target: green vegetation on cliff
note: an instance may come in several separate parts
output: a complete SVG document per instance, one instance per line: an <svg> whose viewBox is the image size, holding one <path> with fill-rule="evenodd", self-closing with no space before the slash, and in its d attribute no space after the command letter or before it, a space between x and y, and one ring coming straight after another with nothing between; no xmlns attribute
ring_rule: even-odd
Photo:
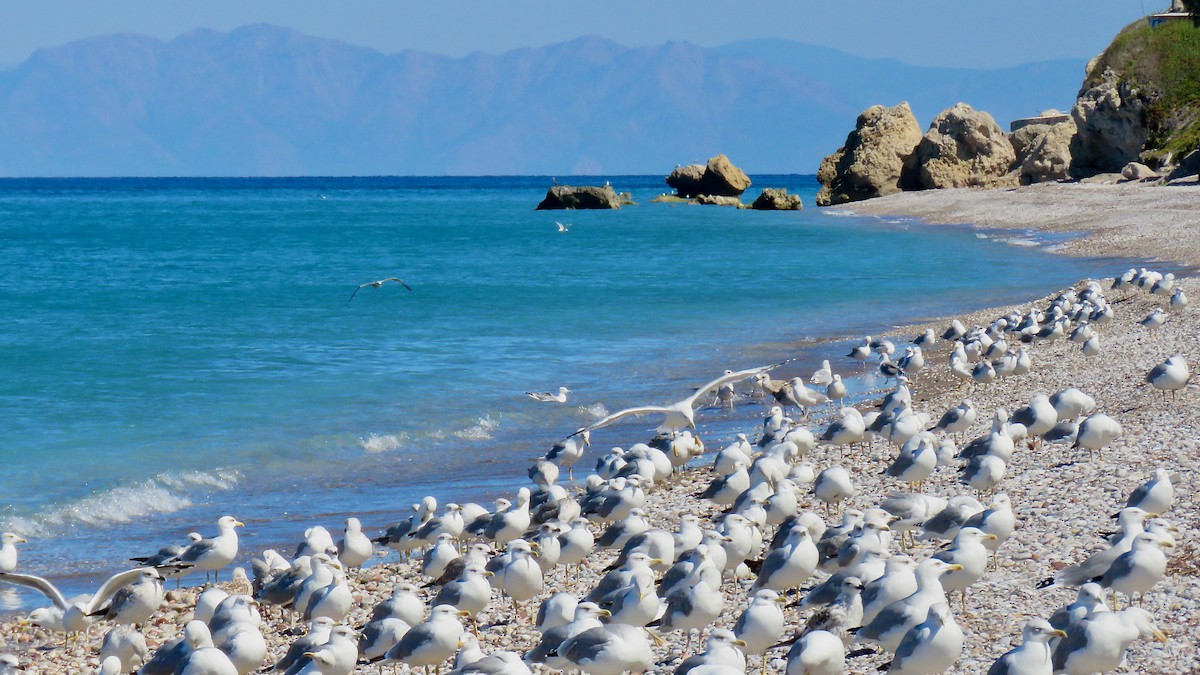
<svg viewBox="0 0 1200 675"><path fill-rule="evenodd" d="M1146 21L1139 21L1124 29L1109 46L1089 73L1084 89L1097 83L1106 69L1110 69L1146 101L1145 124L1148 130L1147 149L1179 156L1196 149L1200 142L1200 30L1189 21L1173 21L1151 29Z"/></svg>

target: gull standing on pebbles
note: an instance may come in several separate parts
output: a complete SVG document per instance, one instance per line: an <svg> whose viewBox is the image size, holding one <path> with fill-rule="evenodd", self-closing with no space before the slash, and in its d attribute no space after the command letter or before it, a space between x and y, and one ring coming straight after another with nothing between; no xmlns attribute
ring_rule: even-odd
<svg viewBox="0 0 1200 675"><path fill-rule="evenodd" d="M1122 436L1123 430L1119 422L1103 413L1097 413L1087 417L1080 423L1074 444L1071 448L1086 448L1089 452L1089 457L1094 453L1102 458L1102 449Z"/></svg>
<svg viewBox="0 0 1200 675"><path fill-rule="evenodd" d="M373 544L367 536L361 532L361 524L358 518L350 517L346 522L343 538L337 544L338 553L340 562L346 567L356 568L360 567L373 556Z"/></svg>
<svg viewBox="0 0 1200 675"><path fill-rule="evenodd" d="M560 386L557 393L549 392L526 392L526 395L535 400L541 402L546 402L565 403L571 390L564 386Z"/></svg>
<svg viewBox="0 0 1200 675"><path fill-rule="evenodd" d="M1130 495L1127 501L1126 507L1135 507L1150 513L1161 514L1166 512L1170 507L1174 497L1174 490L1170 473L1165 469L1159 468L1155 470L1154 477L1137 487Z"/></svg>
<svg viewBox="0 0 1200 675"><path fill-rule="evenodd" d="M966 613L966 589L981 578L986 570L990 551L983 545L984 540L995 540L997 535L985 533L973 527L963 527L956 535L949 548L938 552L932 557L952 565L957 565L959 569L947 572L940 577L942 587L946 592L959 591L963 612Z"/></svg>
<svg viewBox="0 0 1200 675"><path fill-rule="evenodd" d="M745 641L738 638L727 629L717 628L711 631L706 641L704 651L684 659L674 671L674 675L685 675L698 672L708 672L705 668L726 668L738 673L744 673L746 669L746 656L742 648L746 647Z"/></svg>
<svg viewBox="0 0 1200 675"><path fill-rule="evenodd" d="M189 546L173 561L192 565L183 574L204 571L206 584L211 571L214 583L219 580L219 570L231 563L237 554L239 543L236 528L245 526L242 522L231 516L225 515L218 520L218 529L219 533L216 537L198 540Z"/></svg>
<svg viewBox="0 0 1200 675"><path fill-rule="evenodd" d="M744 653L762 655L763 673L766 669L766 651L778 642L782 634L785 620L782 605L787 600L774 590L762 589L755 593L748 607L739 617L735 624L734 635L745 643Z"/></svg>
<svg viewBox="0 0 1200 675"><path fill-rule="evenodd" d="M1114 560L1099 582L1101 586L1113 590L1113 610L1118 609L1116 593L1120 592L1132 598L1137 593L1139 606L1144 595L1164 576L1167 564L1167 556L1165 550L1174 547L1171 542L1163 540L1153 534L1146 532L1137 536L1130 549Z"/></svg>
<svg viewBox="0 0 1200 675"><path fill-rule="evenodd" d="M565 640L558 649L558 655L573 667L591 675L619 675L626 671L645 671L654 663L646 629L620 624L612 624L591 628Z"/></svg>
<svg viewBox="0 0 1200 675"><path fill-rule="evenodd" d="M946 603L935 603L929 609L925 620L911 629L906 633L895 651L895 656L887 672L897 675L925 675L933 673L942 673L950 669L960 656L964 643L964 633L955 621Z"/></svg>
<svg viewBox="0 0 1200 675"><path fill-rule="evenodd" d="M1185 357L1181 355L1174 355L1154 367L1146 376L1146 381L1154 388L1163 392L1164 397L1169 391L1173 396L1177 395L1178 391L1185 388L1191 378L1191 374Z"/></svg>
<svg viewBox="0 0 1200 675"><path fill-rule="evenodd" d="M786 675L845 675L845 647L838 637L826 631L817 630L804 634L790 649L787 655Z"/></svg>
<svg viewBox="0 0 1200 675"><path fill-rule="evenodd" d="M1113 671L1124 661L1126 649L1140 636L1151 636L1161 642L1167 642L1167 636L1158 629L1148 611L1140 608L1129 608L1120 612L1097 612L1085 619L1077 629L1072 631L1059 642L1052 655L1054 672L1072 675L1088 675Z"/></svg>
<svg viewBox="0 0 1200 675"><path fill-rule="evenodd" d="M449 605L439 605L432 609L429 619L413 628L393 647L386 652L383 663L403 662L411 667L424 666L428 672L429 666L439 666L453 656L464 630L459 618L468 616L468 612L457 610Z"/></svg>
<svg viewBox="0 0 1200 675"><path fill-rule="evenodd" d="M916 571L917 590L908 596L887 606L870 621L856 632L856 641L874 643L886 650L895 653L900 643L910 629L924 621L933 605L946 603L946 595L939 579L945 574L962 569L959 564L949 564L931 557L920 564Z"/></svg>
<svg viewBox="0 0 1200 675"><path fill-rule="evenodd" d="M841 466L834 466L821 471L813 485L813 494L828 506L837 505L840 513L841 507L841 502L855 493L855 488L851 480L849 472Z"/></svg>
<svg viewBox="0 0 1200 675"><path fill-rule="evenodd" d="M0 573L0 581L34 589L45 595L55 606L45 611L47 618L35 622L43 627L70 633L74 633L87 630L91 624L93 617L105 612L105 605L111 597L124 587L143 578L148 572L158 576L157 570L142 567L121 572L107 579L91 597L73 598L74 602L69 602L57 587L45 578L33 575L10 573ZM141 600L139 600L136 613L141 614ZM160 586L157 598L160 603L162 598Z"/></svg>
<svg viewBox="0 0 1200 675"><path fill-rule="evenodd" d="M1156 329L1162 326L1166 321L1166 316L1164 312L1161 308L1155 308L1151 313L1140 321L1139 324L1149 329Z"/></svg>
<svg viewBox="0 0 1200 675"><path fill-rule="evenodd" d="M989 668L986 675L1052 675L1053 669L1049 641L1055 637L1067 637L1067 632L1053 628L1046 620L1037 618L1027 621L1022 630L1022 644L1001 656Z"/></svg>

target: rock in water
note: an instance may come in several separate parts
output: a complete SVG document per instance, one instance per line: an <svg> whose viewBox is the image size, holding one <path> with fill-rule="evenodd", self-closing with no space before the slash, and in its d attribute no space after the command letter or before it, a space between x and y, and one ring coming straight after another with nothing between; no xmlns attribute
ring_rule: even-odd
<svg viewBox="0 0 1200 675"><path fill-rule="evenodd" d="M815 199L819 207L864 200L901 191L900 181L905 163L921 140L921 129L906 101L890 108L879 105L871 107L859 115L855 130L849 134L843 147L822 161L818 174L822 187Z"/></svg>
<svg viewBox="0 0 1200 675"><path fill-rule="evenodd" d="M905 176L905 187L921 189L1016 186L1016 176L1008 173L1016 158L1013 146L1008 137L988 113L975 110L965 103L959 103L937 115L917 147Z"/></svg>
<svg viewBox="0 0 1200 675"><path fill-rule="evenodd" d="M1013 171L1022 185L1068 179L1071 165L1070 144L1077 129L1072 118L1065 121L1052 124L1031 124L1021 128L1011 134L1010 139L1016 155L1016 162Z"/></svg>
<svg viewBox="0 0 1200 675"><path fill-rule="evenodd" d="M694 198L700 194L701 179L706 167L700 164L676 167L666 179L666 183L675 190L678 197L687 198Z"/></svg>
<svg viewBox="0 0 1200 675"><path fill-rule="evenodd" d="M759 197L755 199L750 208L757 210L801 210L803 206L800 196L787 193L786 189L764 188Z"/></svg>
<svg viewBox="0 0 1200 675"><path fill-rule="evenodd" d="M666 179L666 183L675 190L678 197L685 198L713 197L734 198L734 203L723 200L700 201L700 203L728 205L740 203L739 197L751 184L749 177L739 168L733 165L725 155L720 154L709 159L706 165L696 164L676 167Z"/></svg>
<svg viewBox="0 0 1200 675"><path fill-rule="evenodd" d="M705 195L718 196L739 197L745 190L751 186L751 180L741 169L733 165L723 153L709 159L700 181L700 192Z"/></svg>
<svg viewBox="0 0 1200 675"><path fill-rule="evenodd" d="M619 209L621 202L620 198L610 185L600 187L590 186L555 186L549 189L545 198L536 208L536 210L579 209Z"/></svg>
<svg viewBox="0 0 1200 675"><path fill-rule="evenodd" d="M696 199L697 204L710 205L725 206L742 207L743 205L738 197L732 196L724 196L701 194Z"/></svg>

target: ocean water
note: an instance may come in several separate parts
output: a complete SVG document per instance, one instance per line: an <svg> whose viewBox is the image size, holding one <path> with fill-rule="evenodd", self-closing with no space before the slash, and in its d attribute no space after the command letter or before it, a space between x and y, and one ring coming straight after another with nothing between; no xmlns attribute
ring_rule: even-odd
<svg viewBox="0 0 1200 675"><path fill-rule="evenodd" d="M665 188L660 177L613 177L614 188L631 191L639 204L618 211L535 212L550 178L480 178L76 180L0 180L0 496L0 529L22 532L21 569L53 578L74 592L193 530L212 535L217 517L227 513L244 520L243 553L297 541L304 527L320 522L336 532L348 514L358 515L370 531L387 526L421 496L482 501L516 488L529 461L581 425L627 405L675 401L723 371L801 356L791 372L810 372L814 360L842 349L838 341L956 309L1024 299L1118 267L1111 261L1055 258L1043 238L982 236L966 228L926 227L911 220L837 216L815 208L783 214L646 202ZM701 432L716 447L763 409L750 403L733 412L701 412ZM655 423L643 418L594 435L599 451L645 439ZM810 176L758 176L756 186L788 187L811 206L817 185ZM563 386L575 391L568 405L537 404L523 394ZM43 602L34 595L6 592L0 604L11 609ZM412 293L393 283L352 293L360 283L393 276L404 278ZM855 364L835 358L835 368L853 373Z"/></svg>

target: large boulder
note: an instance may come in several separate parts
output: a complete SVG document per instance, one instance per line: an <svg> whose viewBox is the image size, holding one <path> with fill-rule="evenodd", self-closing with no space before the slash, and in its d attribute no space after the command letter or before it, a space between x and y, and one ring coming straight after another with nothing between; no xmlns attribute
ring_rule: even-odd
<svg viewBox="0 0 1200 675"><path fill-rule="evenodd" d="M755 199L749 208L757 210L801 210L803 206L801 196L787 193L786 189L763 188L761 195Z"/></svg>
<svg viewBox="0 0 1200 675"><path fill-rule="evenodd" d="M706 166L701 164L695 164L684 166L677 166L666 179L666 183L675 190L678 197L693 198L703 193L700 190L701 182Z"/></svg>
<svg viewBox="0 0 1200 675"><path fill-rule="evenodd" d="M901 190L900 182L905 162L921 139L921 129L906 101L890 108L881 105L873 106L859 115L855 130L849 134L843 147L823 160L818 172L818 179L822 186L815 199L819 207L863 200L895 193Z"/></svg>
<svg viewBox="0 0 1200 675"><path fill-rule="evenodd" d="M1141 181L1159 178L1159 174L1149 167L1144 164L1137 162L1130 162L1122 169L1121 173L1123 178L1128 181Z"/></svg>
<svg viewBox="0 0 1200 675"><path fill-rule="evenodd" d="M1074 121L1068 117L1066 121L1053 124L1032 124L1022 127L1009 136L1016 158L1012 171L1021 185L1069 179L1071 166L1070 143L1076 132Z"/></svg>
<svg viewBox="0 0 1200 675"><path fill-rule="evenodd" d="M1145 117L1147 104L1136 88L1107 68L1079 94L1071 113L1077 127L1077 133L1071 144L1072 173L1080 177L1098 173L1120 171L1128 162L1138 161L1149 135Z"/></svg>
<svg viewBox="0 0 1200 675"><path fill-rule="evenodd" d="M988 113L974 110L970 105L958 103L937 116L916 148L904 182L906 187L917 189L1014 186L1018 183L1016 176L1008 173L1017 158L1008 136Z"/></svg>
<svg viewBox="0 0 1200 675"><path fill-rule="evenodd" d="M676 190L678 196L688 198L697 197L701 195L733 197L739 197L751 184L749 177L739 168L733 165L725 155L720 154L708 160L706 165L697 164L677 167L666 179L667 184Z"/></svg>
<svg viewBox="0 0 1200 675"><path fill-rule="evenodd" d="M738 197L752 185L750 178L739 168L733 165L725 154L720 154L709 159L701 179L700 189L703 195Z"/></svg>
<svg viewBox="0 0 1200 675"><path fill-rule="evenodd" d="M554 186L549 189L543 201L537 205L536 210L587 209L618 209L621 203L621 199L609 184L601 187L591 186Z"/></svg>

